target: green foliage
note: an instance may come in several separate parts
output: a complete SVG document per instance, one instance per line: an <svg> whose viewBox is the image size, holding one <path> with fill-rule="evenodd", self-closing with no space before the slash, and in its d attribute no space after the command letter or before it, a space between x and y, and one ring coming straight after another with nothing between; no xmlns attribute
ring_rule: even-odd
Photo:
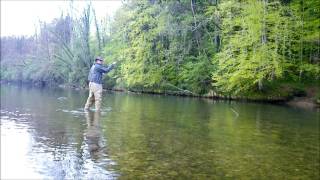
<svg viewBox="0 0 320 180"><path fill-rule="evenodd" d="M189 2L178 2L158 3L154 4L142 1L138 3L130 3L122 8L117 14L114 26L115 32L109 45L105 50L107 57L118 59L121 61L121 65L120 70L116 72L118 79L126 88L139 87L154 90L166 88L168 84L175 86L178 89L183 89L203 94L210 89L211 85L210 81L211 77L210 69L212 65L209 57L214 54L212 42L209 35L205 34L205 29L209 27L208 21L203 13L197 15L197 18L202 19L206 24L201 25L201 21L197 27L193 26L194 21Z"/></svg>
<svg viewBox="0 0 320 180"><path fill-rule="evenodd" d="M1 78L9 80L37 81L52 82L57 84L68 83L77 86L85 86L89 69L93 62L94 56L103 56L106 64L118 61L117 68L104 78L106 88L131 88L156 92L170 90L203 94L213 92L224 95L261 95L265 94L289 96L295 89L289 88L284 94L280 89L289 84L318 82L320 77L319 36L320 2L313 0L302 0L284 1L228 0L226 1L132 1L124 3L115 15L114 20L99 20L90 6L85 7L79 17L69 15L60 17L49 23L40 23L40 32L31 37L21 37L1 38ZM90 31L92 23L95 27L95 35Z"/></svg>
<svg viewBox="0 0 320 180"><path fill-rule="evenodd" d="M213 72L214 86L218 88L221 92L225 92L233 94L262 90L264 84L270 81L275 81L288 75L296 79L297 75L299 71L304 72L305 77L313 78L319 75L319 66L303 59L300 61L295 60L299 55L299 50L297 46L303 37L299 32L299 28L296 24L298 17L293 10L283 5L278 1L266 2L268 1L225 1L220 6L219 10L223 20L222 25L223 45L222 49L212 61L218 66L218 70ZM209 11L218 11L211 8Z"/></svg>
<svg viewBox="0 0 320 180"><path fill-rule="evenodd" d="M50 23L40 23L40 32L31 37L10 37L7 39L1 39L1 43L5 40L4 46L1 50L4 54L1 59L3 67L6 71L1 78L9 80L17 80L31 82L40 81L55 84L67 83L78 86L82 86L86 84L87 74L91 64L92 58L89 39L90 10L90 6L88 6L81 17L72 19L69 15L55 19ZM10 59L15 58L14 62ZM9 52L8 49L14 49Z"/></svg>

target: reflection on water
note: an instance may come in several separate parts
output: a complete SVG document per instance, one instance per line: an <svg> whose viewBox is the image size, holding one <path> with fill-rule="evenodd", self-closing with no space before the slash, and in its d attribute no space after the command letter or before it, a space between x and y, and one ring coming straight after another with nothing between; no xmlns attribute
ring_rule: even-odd
<svg viewBox="0 0 320 180"><path fill-rule="evenodd" d="M52 177L60 179L72 179L76 177L105 179L113 178L117 176L114 172L105 169L106 165L114 165L115 163L111 161L106 153L106 145L101 136L99 124L100 113L89 112L85 113L86 117L87 128L83 132L83 137L79 136L81 144L71 136L67 137L69 133L62 129L57 130L47 130L49 134L42 136L36 132L36 127L31 126L28 121L32 121L32 117L37 117L27 113L21 114L17 111L13 112L1 110L1 169L1 179L23 179L27 177L30 179L48 178Z"/></svg>
<svg viewBox="0 0 320 180"><path fill-rule="evenodd" d="M47 96L40 91L32 89L22 89L15 87L10 87L8 90L1 86L1 179L45 179L49 178L60 179L73 179L76 177L81 177L85 179L114 179L119 175L110 167L116 164L108 157L107 150L107 145L104 139L101 135L99 127L99 118L107 115L110 108L98 115L92 116L92 112L85 112L69 103L67 98L63 98L64 102L60 103L62 98L59 99ZM99 146L100 150L97 149L96 154L92 154L92 140L99 140L95 142ZM72 108L74 110L67 110Z"/></svg>
<svg viewBox="0 0 320 180"><path fill-rule="evenodd" d="M31 159L25 158L31 150L30 146L33 142L32 136L28 132L26 125L19 125L14 122L10 120L10 116L5 116L1 110L1 179L17 179L15 178L22 179L26 177L33 179L38 179L44 177L40 174L36 173L34 167L36 167L34 163ZM19 120L18 116L13 116L11 120ZM9 112L8 111L9 115L15 114L13 115L19 115L14 112ZM26 120L22 115L21 120ZM5 128L3 128L5 123ZM19 170L19 173L16 171Z"/></svg>
<svg viewBox="0 0 320 180"><path fill-rule="evenodd" d="M92 159L96 160L100 159L99 156L103 151L107 151L106 150L105 142L102 141L102 135L100 125L100 120L101 112L87 111L85 115L86 116L87 124L87 129L85 133L86 141L86 143Z"/></svg>
<svg viewBox="0 0 320 180"><path fill-rule="evenodd" d="M104 110L101 114L93 111L84 112L82 108L88 92L28 88L24 87L1 86L1 179L15 178L44 179L72 179L76 178L93 179L229 179L319 179L320 158L319 135L319 112L313 111L308 111L286 107L262 104L230 102L159 96L117 94L107 93L104 97Z"/></svg>

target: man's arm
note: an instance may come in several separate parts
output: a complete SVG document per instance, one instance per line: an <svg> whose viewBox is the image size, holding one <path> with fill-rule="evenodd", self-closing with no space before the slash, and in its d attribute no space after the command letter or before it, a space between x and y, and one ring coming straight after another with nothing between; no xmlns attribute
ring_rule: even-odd
<svg viewBox="0 0 320 180"><path fill-rule="evenodd" d="M106 67L105 67L101 65L96 67L98 69L95 69L99 72L103 73L107 73L113 69L115 65L113 62L112 64Z"/></svg>

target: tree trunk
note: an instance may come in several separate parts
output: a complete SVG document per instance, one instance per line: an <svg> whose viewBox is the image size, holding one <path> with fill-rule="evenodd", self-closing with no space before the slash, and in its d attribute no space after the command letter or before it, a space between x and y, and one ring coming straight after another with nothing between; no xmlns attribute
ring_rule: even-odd
<svg viewBox="0 0 320 180"><path fill-rule="evenodd" d="M96 35L98 46L99 53L101 53L101 42L100 31L98 22L96 16L95 10L93 9L94 20L95 22L96 31Z"/></svg>
<svg viewBox="0 0 320 180"><path fill-rule="evenodd" d="M300 67L302 66L303 56L303 45L304 29L304 0L302 0L301 3L302 16L301 19L302 23L301 28L302 33L301 31L300 47ZM303 71L304 70L300 69L299 76L299 81L301 81L302 77Z"/></svg>
<svg viewBox="0 0 320 180"><path fill-rule="evenodd" d="M193 16L194 22L194 27L196 28L197 26L197 22L195 14L194 5L194 0L190 0L191 4L191 8ZM199 56L200 54L200 46L199 37L198 37L199 35L197 29L195 29L195 32L194 33L198 48Z"/></svg>

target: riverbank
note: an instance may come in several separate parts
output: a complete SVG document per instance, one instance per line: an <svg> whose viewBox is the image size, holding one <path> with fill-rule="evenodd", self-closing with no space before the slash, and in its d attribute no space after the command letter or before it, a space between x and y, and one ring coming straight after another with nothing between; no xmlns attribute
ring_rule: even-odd
<svg viewBox="0 0 320 180"><path fill-rule="evenodd" d="M175 90L157 90L139 89L129 88L129 89L117 87L115 88L104 88L104 91L108 91L127 92L139 94L152 94L156 95L188 97L201 98L220 100L228 100L246 102L256 102L276 104L281 104L296 107L308 109L320 108L320 101L319 94L320 88L316 86L310 86L303 89L297 89L287 86L270 91L258 93L250 93L239 96L224 95L211 91L207 94L201 95L185 90L173 91ZM70 84L66 84L56 85L39 82L34 83L26 82L1 81L0 84L16 84L29 85L42 88L46 86L49 87L57 87L65 89L84 90L88 90L88 87L84 86L80 87L80 86Z"/></svg>
<svg viewBox="0 0 320 180"><path fill-rule="evenodd" d="M187 97L202 98L219 100L229 100L247 102L256 102L276 104L280 104L307 109L320 108L320 88L317 86L310 86L297 88L292 85L285 85L279 88L275 89L271 91L266 91L263 93L252 93L244 94L241 96L233 96L220 94L212 91L204 95L199 95L187 90L182 90L177 91L171 90L159 90L137 89L131 88L127 89L119 87L113 88L105 88L104 91L110 91L127 92L141 94L167 95L174 96ZM84 89L88 89L88 87L79 87L71 85L59 85L59 87L64 88L71 88L77 90Z"/></svg>
<svg viewBox="0 0 320 180"><path fill-rule="evenodd" d="M306 91L305 95L301 97L294 97L286 103L289 104L287 105L303 108L320 108L320 107L319 88L313 87L309 87L311 88L307 88Z"/></svg>
<svg viewBox="0 0 320 180"><path fill-rule="evenodd" d="M317 100L317 93L319 93L319 88L313 87L309 87L311 88L307 88L305 93L302 92L289 94L286 96L275 96L272 94L255 94L251 96L245 96L247 95L239 96L231 96L218 94L212 91L204 95L199 95L186 91L187 92L175 91L167 91L161 92L149 91L137 90L111 89L107 89L113 91L127 91L135 93L150 94L164 95L168 95L186 97L205 98L209 99L222 100L228 100L246 102L256 102L276 104L280 104L307 109L320 108L320 102L319 97Z"/></svg>

